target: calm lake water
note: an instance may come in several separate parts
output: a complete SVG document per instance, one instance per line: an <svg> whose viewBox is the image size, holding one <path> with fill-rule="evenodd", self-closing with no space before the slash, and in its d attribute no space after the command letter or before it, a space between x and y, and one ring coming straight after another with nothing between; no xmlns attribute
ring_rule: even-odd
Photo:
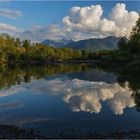
<svg viewBox="0 0 140 140"><path fill-rule="evenodd" d="M74 65L66 66L62 65L60 66L34 67L14 67L10 68L6 67L1 68L0 75L0 124L13 124L24 127L29 128L38 128L42 134L49 135L60 135L63 133L75 133L80 135L84 133L95 132L109 132L119 130L132 130L140 127L139 97L138 90L139 85L131 81L135 82L138 78L135 79L128 74L123 77L119 73L115 72L108 72L103 69L99 68L95 66L88 66Z"/></svg>

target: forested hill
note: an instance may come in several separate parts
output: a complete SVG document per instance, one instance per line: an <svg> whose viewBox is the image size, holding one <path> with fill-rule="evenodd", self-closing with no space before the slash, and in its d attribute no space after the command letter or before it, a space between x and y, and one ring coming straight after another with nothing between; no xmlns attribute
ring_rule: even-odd
<svg viewBox="0 0 140 140"><path fill-rule="evenodd" d="M5 62L18 61L23 62L28 61L37 62L35 61L44 62L44 61L47 62L58 60L59 60L78 59L82 57L84 57L88 54L87 52L83 52L79 50L73 50L69 48L56 48L45 45L38 43L31 43L30 40L26 40L22 41L18 38L15 38L7 34L1 34L0 37L0 63Z"/></svg>
<svg viewBox="0 0 140 140"><path fill-rule="evenodd" d="M93 38L85 40L75 41L77 42L72 42L65 46L66 47L74 49L89 50L95 51L100 50L104 50L117 49L117 44L120 39L120 37L109 36L111 37L101 38Z"/></svg>

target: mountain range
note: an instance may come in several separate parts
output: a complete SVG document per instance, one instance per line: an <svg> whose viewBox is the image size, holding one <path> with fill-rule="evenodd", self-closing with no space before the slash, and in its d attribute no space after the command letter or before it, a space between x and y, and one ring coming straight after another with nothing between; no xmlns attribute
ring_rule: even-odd
<svg viewBox="0 0 140 140"><path fill-rule="evenodd" d="M42 42L42 44L48 45L54 47L64 48L68 48L82 50L94 51L103 50L108 50L117 49L117 44L121 37L117 37L111 36L110 37L102 38L92 38L84 40L75 41L66 39L64 38L60 40L56 41L55 40L51 40L47 39Z"/></svg>

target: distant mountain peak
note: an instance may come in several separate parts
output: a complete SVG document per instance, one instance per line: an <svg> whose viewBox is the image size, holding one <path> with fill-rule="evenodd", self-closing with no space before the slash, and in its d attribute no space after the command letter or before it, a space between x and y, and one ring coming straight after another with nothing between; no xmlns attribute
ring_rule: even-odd
<svg viewBox="0 0 140 140"><path fill-rule="evenodd" d="M73 40L69 40L65 38L63 38L59 40L55 40L47 39L42 42L42 44L43 44L54 47L62 47L72 42L73 42Z"/></svg>

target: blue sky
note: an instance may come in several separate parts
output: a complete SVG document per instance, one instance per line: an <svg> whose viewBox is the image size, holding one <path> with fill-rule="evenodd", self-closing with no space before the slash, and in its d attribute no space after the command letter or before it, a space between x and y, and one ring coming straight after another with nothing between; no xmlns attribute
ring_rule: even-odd
<svg viewBox="0 0 140 140"><path fill-rule="evenodd" d="M0 21L3 22L13 24L19 27L23 28L27 28L33 25L47 25L53 23L57 23L61 22L63 17L66 16L70 8L74 6L81 6L81 7L99 4L103 7L105 16L109 16L108 15L112 7L117 3L125 3L128 10L131 11L133 10L139 12L140 14L140 1L135 1L137 2L131 1L122 1L124 2L118 1L95 1L97 2L89 1L14 1L10 1L10 2L3 4L0 8L5 8L14 9L22 11L23 14L24 15L16 20L0 17Z"/></svg>
<svg viewBox="0 0 140 140"><path fill-rule="evenodd" d="M76 6L83 7L89 7L92 5L99 5L102 7L103 11L102 17L104 18L108 18L110 14L112 8L118 3L124 3L128 12L133 11L140 13L140 1L135 1L137 2L131 1L93 1L95 2L91 1L9 1L7 2L0 2L0 9L7 9L20 11L22 14L23 15L16 17L18 18L10 18L3 16L0 15L0 23L2 23L14 26L23 30L28 30L33 26L39 26L43 27L48 26L52 24L58 24L59 26L63 26L62 19L63 21L63 18L69 15L69 11L72 7Z"/></svg>

